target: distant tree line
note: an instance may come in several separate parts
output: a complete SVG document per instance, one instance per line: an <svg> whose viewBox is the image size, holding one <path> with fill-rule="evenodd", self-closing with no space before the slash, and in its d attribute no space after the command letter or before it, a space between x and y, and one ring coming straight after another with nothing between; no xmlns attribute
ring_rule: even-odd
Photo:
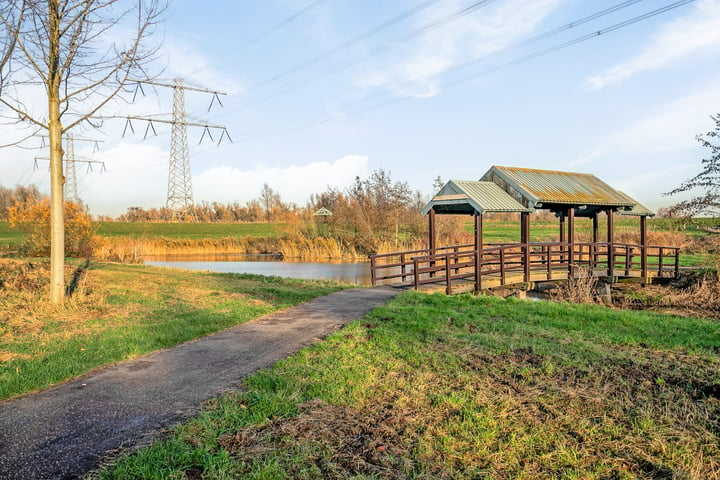
<svg viewBox="0 0 720 480"><path fill-rule="evenodd" d="M11 188L4 187L0 185L0 221L7 221L10 208L17 203L25 203L29 201L37 203L48 196L42 193L36 185L22 186L19 185Z"/></svg>

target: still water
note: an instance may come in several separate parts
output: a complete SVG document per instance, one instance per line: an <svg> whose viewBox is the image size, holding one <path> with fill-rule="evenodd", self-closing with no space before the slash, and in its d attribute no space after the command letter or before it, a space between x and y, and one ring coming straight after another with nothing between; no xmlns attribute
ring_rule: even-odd
<svg viewBox="0 0 720 480"><path fill-rule="evenodd" d="M226 254L222 255L175 255L146 257L145 264L158 266L226 273L246 273L293 278L331 280L361 285L367 285L371 284L370 267L368 262L348 263L293 262L283 261L280 256L270 255L255 255Z"/></svg>

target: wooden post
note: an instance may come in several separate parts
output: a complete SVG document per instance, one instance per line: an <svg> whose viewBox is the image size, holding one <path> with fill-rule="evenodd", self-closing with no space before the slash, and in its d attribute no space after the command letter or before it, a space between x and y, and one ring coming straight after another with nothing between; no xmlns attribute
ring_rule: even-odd
<svg viewBox="0 0 720 480"><path fill-rule="evenodd" d="M482 262L483 234L482 230L483 226L483 221L482 214L476 210L474 213L474 228L475 270L474 274L475 288L475 292L480 292L481 288L481 272Z"/></svg>
<svg viewBox="0 0 720 480"><path fill-rule="evenodd" d="M433 207L429 212L428 238L428 242L429 254L434 255L436 248L436 232L435 211Z"/></svg>
<svg viewBox="0 0 720 480"><path fill-rule="evenodd" d="M568 231L568 242L569 258L568 271L571 279L574 275L574 271L575 269L574 264L575 260L574 255L574 232L575 208L568 208L568 219L567 223Z"/></svg>
<svg viewBox="0 0 720 480"><path fill-rule="evenodd" d="M524 282L529 282L530 280L530 217L528 212L521 212L521 241L523 252L524 276Z"/></svg>
<svg viewBox="0 0 720 480"><path fill-rule="evenodd" d="M565 256L563 253L565 249L566 235L566 224L565 226L566 211L559 211L559 242L560 246L559 251L560 255L559 260L561 266L565 260Z"/></svg>
<svg viewBox="0 0 720 480"><path fill-rule="evenodd" d="M642 286L645 286L647 278L648 278L647 263L647 217L643 215L644 216L640 216L640 232L641 254L641 266L643 282L642 281Z"/></svg>
<svg viewBox="0 0 720 480"><path fill-rule="evenodd" d="M614 265L615 261L614 248L614 213L610 207L607 211L607 227L608 261L608 277L614 277Z"/></svg>
<svg viewBox="0 0 720 480"><path fill-rule="evenodd" d="M437 246L436 243L436 229L435 212L434 207L429 211L428 241L429 255L435 255ZM430 270L430 277L434 277L435 275L434 271ZM429 266L434 266L436 262L431 261Z"/></svg>
<svg viewBox="0 0 720 480"><path fill-rule="evenodd" d="M591 260L590 268L592 272L592 270L597 267L597 244L599 240L599 213L596 211L594 211L592 218L593 223L592 230Z"/></svg>

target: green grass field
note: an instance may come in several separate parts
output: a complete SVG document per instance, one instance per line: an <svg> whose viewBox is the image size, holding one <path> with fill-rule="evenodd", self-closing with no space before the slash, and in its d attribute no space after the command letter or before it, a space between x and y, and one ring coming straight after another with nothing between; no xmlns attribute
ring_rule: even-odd
<svg viewBox="0 0 720 480"><path fill-rule="evenodd" d="M599 479L680 478L692 480L720 478L720 331L717 321L611 309L594 306L508 300L485 297L432 295L407 293L329 338L246 380L244 391L211 401L203 412L164 440L121 459L98 476L105 479L152 478L337 479Z"/></svg>
<svg viewBox="0 0 720 480"><path fill-rule="evenodd" d="M18 245L24 240L24 235L23 233L10 228L7 221L0 221L0 253L3 249Z"/></svg>
<svg viewBox="0 0 720 480"><path fill-rule="evenodd" d="M104 222L98 222L97 231L99 235L111 237L142 237L151 238L156 237L197 239L202 238L217 238L246 236L263 237L279 237L290 231L291 226L281 223L154 223Z"/></svg>
<svg viewBox="0 0 720 480"><path fill-rule="evenodd" d="M687 235L703 235L702 227L716 224L714 219L695 219L685 224L675 219L659 219L649 218L648 223L648 230L658 232L680 232ZM520 238L520 219L508 221L488 220L483 223L483 234L487 242L517 242ZM531 225L530 229L531 241L539 242L552 240L556 241L559 236L559 221L536 220L531 217ZM615 220L615 232L639 232L639 220L635 217L620 217ZM592 221L588 218L577 218L575 224L576 234L581 234L589 237L592 233ZM603 236L606 231L606 219L601 215L599 225L600 232ZM468 221L464 225L465 233L473 233L473 222Z"/></svg>
<svg viewBox="0 0 720 480"><path fill-rule="evenodd" d="M313 282L249 275L198 273L180 270L113 264L93 264L79 282L78 290L64 308L47 305L47 265L37 261L30 263L5 260L0 263L0 392L0 399L50 386L86 372L94 368L138 356L236 325L278 309L286 308L342 288L331 282ZM68 278L79 263L74 260L68 267Z"/></svg>

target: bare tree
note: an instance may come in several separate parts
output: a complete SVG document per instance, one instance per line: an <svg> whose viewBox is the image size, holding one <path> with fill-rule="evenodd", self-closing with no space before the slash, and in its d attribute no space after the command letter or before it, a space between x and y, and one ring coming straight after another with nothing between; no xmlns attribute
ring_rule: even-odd
<svg viewBox="0 0 720 480"><path fill-rule="evenodd" d="M4 52L0 52L3 62L0 66L0 107L5 120L47 134L49 139L51 195L51 247L50 300L58 305L64 301L64 246L62 142L63 133L85 122L97 128L101 125L95 119L133 78L147 78L144 67L152 60L156 51L148 42L165 9L164 0L4 0L0 9L0 36ZM37 108L32 101L33 96L41 90L47 101L46 107Z"/></svg>
<svg viewBox="0 0 720 480"><path fill-rule="evenodd" d="M280 206L281 202L280 195L271 188L268 183L264 183L261 190L260 199L263 209L265 213L266 222L269 223L273 217L274 211Z"/></svg>
<svg viewBox="0 0 720 480"><path fill-rule="evenodd" d="M703 146L710 150L710 156L702 160L702 170L695 176L683 182L680 186L665 195L671 195L701 189L703 193L688 200L682 201L670 207L670 216L690 216L702 214L714 216L720 216L720 114L711 117L715 124L715 129L703 135L697 135L696 140Z"/></svg>

